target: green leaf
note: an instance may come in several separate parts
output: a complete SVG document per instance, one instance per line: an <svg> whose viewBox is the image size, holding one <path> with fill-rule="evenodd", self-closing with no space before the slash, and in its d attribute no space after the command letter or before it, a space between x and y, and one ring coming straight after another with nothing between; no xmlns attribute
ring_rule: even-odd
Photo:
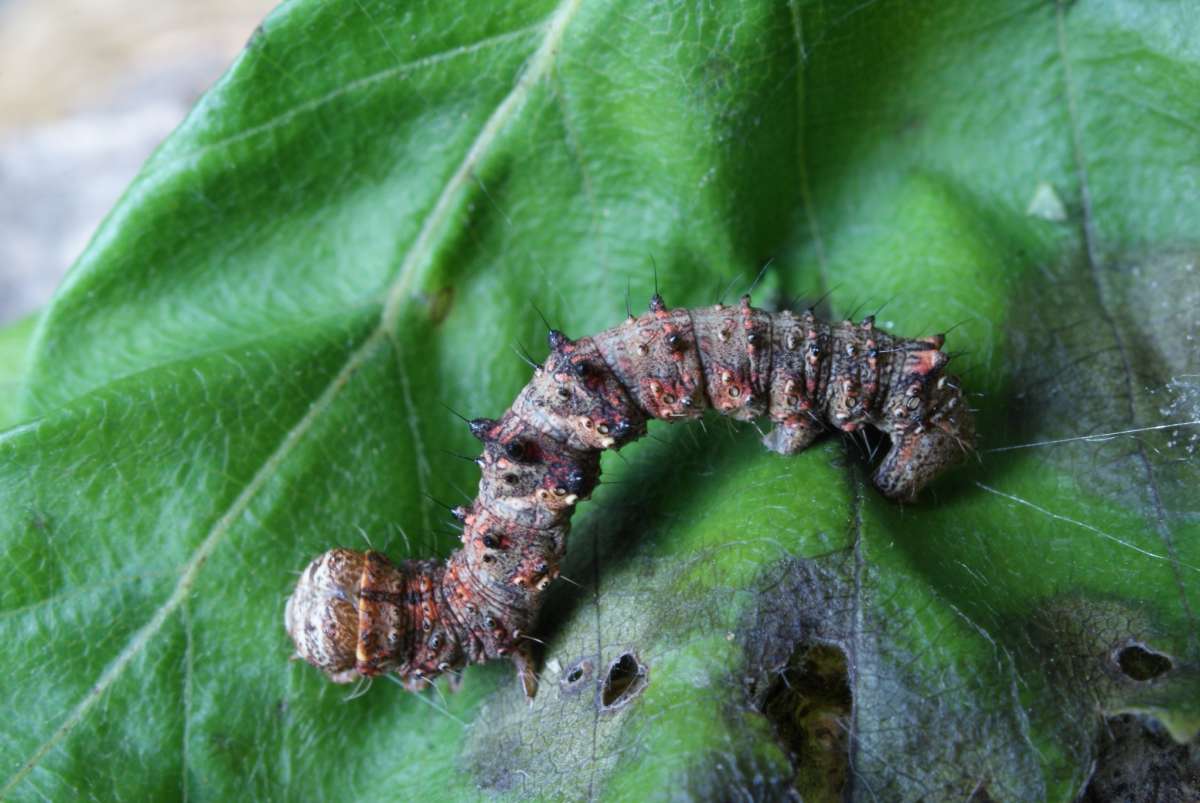
<svg viewBox="0 0 1200 803"><path fill-rule="evenodd" d="M1200 147L1192 112L1200 103L1200 29L1188 3L1093 0L1071 4L845 2L405 4L302 0L276 10L226 75L147 164L68 277L37 330L19 425L0 434L0 548L10 579L1 589L0 798L455 799L471 796L777 798L794 785L805 799L926 799L1071 800L1086 783L1106 714L1146 712L1186 739L1200 727L1200 510L1197 506ZM669 427L604 462L605 484L579 514L565 574L547 603L537 635L546 642L542 692L526 707L507 664L471 668L458 695L441 686L418 697L384 681L357 697L288 658L281 608L299 569L328 546L375 546L393 557L447 555L457 541L431 497L457 503L476 483L469 435L445 406L476 416L502 413L529 375L510 347L543 337L533 304L573 336L618 323L627 287L640 305L657 283L672 306L710 304L726 285L741 293L768 259L759 304L822 296L834 315L876 310L885 329L914 337L945 329L979 413L980 458L936 485L923 503L900 509L873 492L864 443L834 438L791 460L762 452L750 427ZM645 677L623 697L605 682L613 667Z"/></svg>
<svg viewBox="0 0 1200 803"><path fill-rule="evenodd" d="M37 315L31 315L0 328L0 430L16 423L19 419L22 400L24 393L24 379L27 368L29 344L37 321Z"/></svg>

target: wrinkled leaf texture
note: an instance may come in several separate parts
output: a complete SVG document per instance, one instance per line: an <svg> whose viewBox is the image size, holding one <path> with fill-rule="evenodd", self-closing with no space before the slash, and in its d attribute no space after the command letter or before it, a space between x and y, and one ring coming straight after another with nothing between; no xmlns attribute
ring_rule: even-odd
<svg viewBox="0 0 1200 803"><path fill-rule="evenodd" d="M226 75L152 157L79 260L33 334L21 405L0 437L0 532L7 579L0 591L0 794L14 799L456 799L479 796L606 799L780 797L794 781L786 747L755 705L798 644L830 643L848 655L853 712L841 718L853 799L1069 800L1085 785L1104 714L1147 711L1187 739L1199 723L1200 518L1195 427L1170 427L1087 441L1080 437L1198 419L1200 21L1184 0L663 2L576 0L500 3L297 0L271 14ZM871 490L863 441L834 437L793 460L764 453L750 426L669 427L604 463L606 483L580 512L565 573L542 618L547 663L541 695L526 708L506 664L471 668L458 695L441 686L417 698L382 680L357 698L288 658L281 608L298 569L328 546L376 547L394 557L444 555L457 544L442 507L474 494L473 441L447 406L471 415L499 415L529 376L513 344L541 353L544 331L532 305L573 336L619 323L627 287L640 308L657 282L671 305L697 305L742 292L769 259L755 301L779 308L798 296L837 316L878 312L881 326L912 337L945 330L980 418L981 454L915 506L900 509ZM599 712L595 684L624 651L647 666L649 685L627 706ZM1151 676L1121 663L1130 647L1168 657L1170 670Z"/></svg>

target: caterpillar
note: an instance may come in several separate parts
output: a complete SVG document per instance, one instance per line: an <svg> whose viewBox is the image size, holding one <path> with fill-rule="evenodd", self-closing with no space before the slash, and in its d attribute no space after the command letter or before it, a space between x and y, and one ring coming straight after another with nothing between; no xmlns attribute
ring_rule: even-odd
<svg viewBox="0 0 1200 803"><path fill-rule="evenodd" d="M888 498L907 503L942 470L958 462L974 448L974 423L957 379L942 372L951 357L941 350L944 335L907 340L875 328L873 318L835 323L819 321L812 312L770 312L752 307L748 295L738 305L670 310L656 292L647 313L595 335L574 340L553 329L548 335L550 354L501 419L470 420L470 430L482 443L480 493L469 507L454 508L453 515L463 523L462 546L445 560L409 560L393 564L381 552L333 549L311 561L286 604L285 625L299 656L338 683L393 672L413 691L440 675L501 657L512 658L524 693L532 699L538 686L529 634L548 586L558 576L574 506L591 494L599 479L601 451L620 448L645 434L648 418L672 421L699 418L708 406L738 421L768 416L775 426L763 441L768 449L787 456L803 450L831 428L848 433L869 424L891 437L890 449L872 476L875 487Z"/></svg>

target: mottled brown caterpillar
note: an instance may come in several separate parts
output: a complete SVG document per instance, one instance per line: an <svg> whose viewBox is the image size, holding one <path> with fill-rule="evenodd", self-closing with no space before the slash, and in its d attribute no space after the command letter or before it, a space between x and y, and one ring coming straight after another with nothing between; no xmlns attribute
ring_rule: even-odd
<svg viewBox="0 0 1200 803"><path fill-rule="evenodd" d="M463 523L462 546L445 561L409 560L395 565L380 553L333 549L312 561L287 603L285 621L299 655L338 683L393 671L415 690L437 675L504 656L513 658L525 693L532 698L537 686L529 638L545 590L558 574L575 503L588 497L600 478L599 452L619 448L645 434L647 419L680 420L700 417L708 406L740 421L769 416L775 426L763 441L770 450L787 455L801 451L831 427L849 433L867 423L890 436L891 446L872 479L888 498L909 502L931 479L974 449L974 423L956 379L942 374L950 356L941 351L943 335L907 340L876 329L870 316L859 324L821 322L813 314L756 310L745 296L739 306L669 310L656 294L647 313L596 335L575 340L551 330L549 356L501 419L470 421L471 432L483 442L479 494L469 508L455 508L454 515Z"/></svg>

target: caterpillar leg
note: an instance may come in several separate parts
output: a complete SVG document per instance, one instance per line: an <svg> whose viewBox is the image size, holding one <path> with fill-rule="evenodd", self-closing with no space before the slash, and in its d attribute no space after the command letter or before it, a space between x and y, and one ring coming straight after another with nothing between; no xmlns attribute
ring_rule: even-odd
<svg viewBox="0 0 1200 803"><path fill-rule="evenodd" d="M356 669L351 668L343 671L333 673L328 676L331 681L338 684L349 684L361 680L363 676L359 674Z"/></svg>
<svg viewBox="0 0 1200 803"><path fill-rule="evenodd" d="M771 431L764 437L762 442L767 449L782 455L793 455L807 448L824 433L824 429L814 422L801 419L786 422L777 422Z"/></svg>
<svg viewBox="0 0 1200 803"><path fill-rule="evenodd" d="M517 671L518 680L526 697L531 703L537 692L539 683L535 669L536 663L532 647L527 641L514 648L512 659Z"/></svg>
<svg viewBox="0 0 1200 803"><path fill-rule="evenodd" d="M414 693L419 693L425 690L431 683L428 679L419 676L405 678L402 683L403 687L406 691Z"/></svg>

